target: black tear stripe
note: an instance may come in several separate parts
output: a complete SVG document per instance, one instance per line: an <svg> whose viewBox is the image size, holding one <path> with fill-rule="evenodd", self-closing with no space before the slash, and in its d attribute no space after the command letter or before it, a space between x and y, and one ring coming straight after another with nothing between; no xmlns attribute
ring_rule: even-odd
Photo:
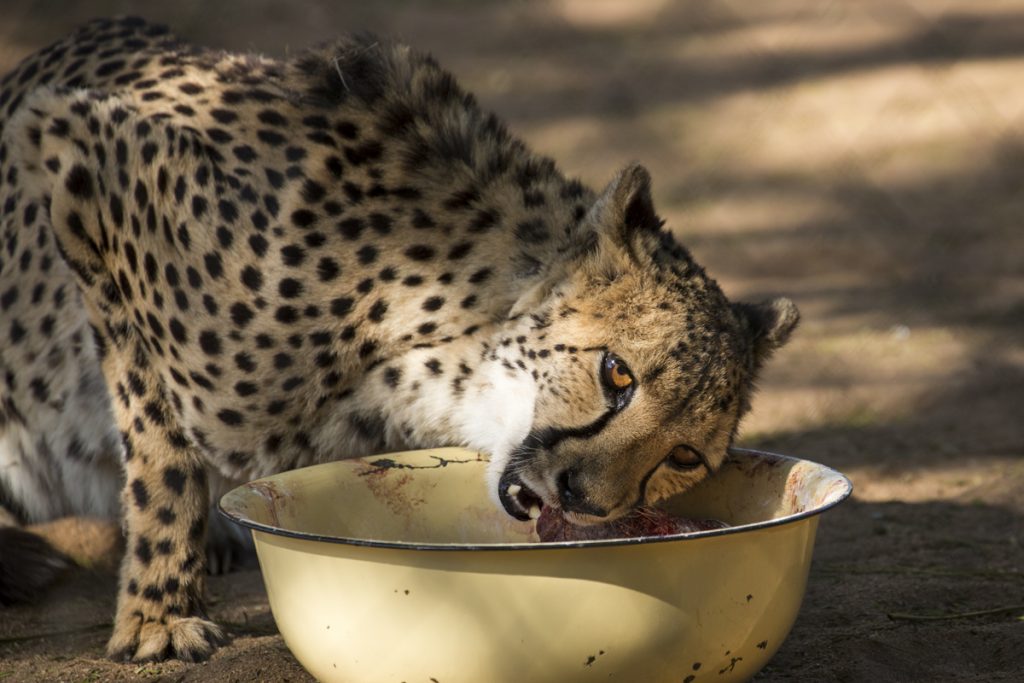
<svg viewBox="0 0 1024 683"><path fill-rule="evenodd" d="M629 509L637 508L645 502L646 496L646 488L649 481L657 470L659 469L664 461L659 461L644 475L640 482L637 498L635 500L629 507Z"/></svg>
<svg viewBox="0 0 1024 683"><path fill-rule="evenodd" d="M510 458L510 464L528 460L532 454L541 449L551 450L559 443L566 439L589 439L601 432L619 411L615 409L609 409L592 423L580 427L560 428L550 427L531 431L524 440L522 444L513 451Z"/></svg>

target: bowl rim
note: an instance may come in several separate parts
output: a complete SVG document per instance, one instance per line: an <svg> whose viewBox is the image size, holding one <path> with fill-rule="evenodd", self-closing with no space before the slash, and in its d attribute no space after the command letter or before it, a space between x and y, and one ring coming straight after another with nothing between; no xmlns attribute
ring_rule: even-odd
<svg viewBox="0 0 1024 683"><path fill-rule="evenodd" d="M847 476L835 469L810 460L756 449L731 447L728 452L752 456L767 456L796 463L805 462L819 467L837 477L845 486L840 495L823 505L804 511L769 520L714 529L659 536L649 536L571 541L541 541L502 543L421 543L377 540L320 534L286 529L245 518L224 508L224 500L239 489L249 484L243 484L224 494L217 502L216 508L219 514L240 526L272 535L316 542L379 548L421 551L493 551L554 550L572 548L590 548L635 545L668 542L679 542L721 536L794 524L819 515L843 502L853 494L853 484ZM376 454L368 458L383 457L388 454Z"/></svg>

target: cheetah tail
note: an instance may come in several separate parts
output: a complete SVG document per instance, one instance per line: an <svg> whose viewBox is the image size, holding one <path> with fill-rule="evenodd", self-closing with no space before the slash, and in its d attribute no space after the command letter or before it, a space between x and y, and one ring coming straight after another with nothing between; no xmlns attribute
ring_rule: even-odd
<svg viewBox="0 0 1024 683"><path fill-rule="evenodd" d="M72 563L65 555L54 549L46 539L27 530L17 527L0 527L0 606L34 600L44 588L54 581Z"/></svg>

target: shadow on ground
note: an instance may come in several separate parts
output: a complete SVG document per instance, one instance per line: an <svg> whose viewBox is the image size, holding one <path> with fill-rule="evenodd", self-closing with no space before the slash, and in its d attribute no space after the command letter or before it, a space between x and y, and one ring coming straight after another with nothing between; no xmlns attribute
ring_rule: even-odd
<svg viewBox="0 0 1024 683"><path fill-rule="evenodd" d="M1024 125L1024 13L993 0L834 3L637 0L559 0L552 2L335 3L326 0L145 3L122 0L26 0L6 3L0 33L0 72L94 16L129 13L168 23L184 38L202 45L285 56L346 30L369 29L430 51L540 152L553 156L567 172L598 186L629 160L640 159L653 170L657 206L699 259L736 298L791 295L804 313L799 335L768 367L742 444L809 457L844 470L856 483L856 498L824 516L804 609L789 639L757 681L1018 681L1024 608L975 617L891 619L889 613L945 617L1024 604L1024 420ZM212 579L213 614L239 635L207 665L114 665L101 658L115 588L111 576L77 573L40 606L6 611L0 621L0 680L308 680L276 634L257 572Z"/></svg>

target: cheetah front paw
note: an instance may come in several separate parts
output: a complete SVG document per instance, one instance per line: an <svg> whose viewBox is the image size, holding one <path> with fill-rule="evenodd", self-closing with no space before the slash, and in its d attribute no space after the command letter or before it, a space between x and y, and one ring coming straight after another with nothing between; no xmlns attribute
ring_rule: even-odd
<svg viewBox="0 0 1024 683"><path fill-rule="evenodd" d="M118 618L114 628L114 632L107 646L107 657L118 661L147 662L174 658L189 662L196 662L206 660L217 647L226 643L228 639L221 628L214 623L199 617L165 617L159 620L146 621L137 613L124 618Z"/></svg>

